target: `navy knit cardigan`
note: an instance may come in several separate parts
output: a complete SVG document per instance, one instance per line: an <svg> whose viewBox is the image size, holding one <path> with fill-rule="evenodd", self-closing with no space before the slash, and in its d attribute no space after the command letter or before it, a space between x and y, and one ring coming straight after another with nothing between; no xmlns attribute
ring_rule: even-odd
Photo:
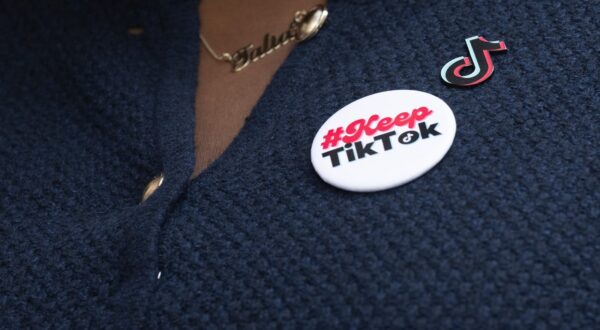
<svg viewBox="0 0 600 330"><path fill-rule="evenodd" d="M274 78L233 143L220 158L196 179L188 180L194 164L194 104L199 43L197 1L16 1L0 5L0 328L348 328L596 328L600 326L599 57L600 1L329 1L330 18L316 38L295 48ZM404 186L376 193L349 193L325 184L313 170L309 154L312 138L324 121L339 108L365 95L392 89L415 89L439 96L453 109L458 127L455 142L444 160L424 176ZM467 53L464 39L476 35L507 42L508 52L492 56L497 69L491 79L474 88L453 88L439 78L443 64ZM145 203L138 203L147 181L164 171L165 184ZM143 34L127 33L131 27L143 27Z"/></svg>

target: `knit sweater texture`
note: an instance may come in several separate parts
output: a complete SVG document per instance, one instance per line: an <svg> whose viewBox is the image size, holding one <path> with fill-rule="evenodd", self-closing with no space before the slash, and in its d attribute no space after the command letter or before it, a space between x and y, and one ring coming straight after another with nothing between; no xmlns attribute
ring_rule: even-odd
<svg viewBox="0 0 600 330"><path fill-rule="evenodd" d="M546 328L596 328L600 326L600 103L599 90L600 1L407 1L385 0L353 1L329 0L329 20L314 39L298 45L280 68L233 143L206 171L190 181L194 163L194 106L199 51L197 1L125 1L11 1L0 4L0 258L0 328L304 328L311 329L424 328L441 329ZM440 164L420 178L400 187L373 193L349 193L323 183L310 165L310 147L315 133L330 115L354 100L378 92L396 89L420 90L440 97L453 109L458 129L452 148ZM440 70L450 59L468 55L464 39L477 35L506 42L508 52L492 55L496 70L489 80L473 88L450 87L440 79ZM163 171L165 182L144 204L138 201L147 181ZM143 27L143 34L127 33L130 27Z"/></svg>

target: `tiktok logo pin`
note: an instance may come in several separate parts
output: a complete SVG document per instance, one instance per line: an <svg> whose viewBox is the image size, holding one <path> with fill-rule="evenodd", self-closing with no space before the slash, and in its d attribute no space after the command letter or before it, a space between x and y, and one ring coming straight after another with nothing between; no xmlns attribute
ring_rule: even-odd
<svg viewBox="0 0 600 330"><path fill-rule="evenodd" d="M469 52L469 57L458 57L445 64L441 71L441 76L444 81L450 85L463 86L471 86L476 85L488 79L493 74L494 66L489 52L504 51L508 49L503 41L488 41L484 38L480 36L475 36L465 39ZM461 70L473 66L473 71L465 76L461 75Z"/></svg>

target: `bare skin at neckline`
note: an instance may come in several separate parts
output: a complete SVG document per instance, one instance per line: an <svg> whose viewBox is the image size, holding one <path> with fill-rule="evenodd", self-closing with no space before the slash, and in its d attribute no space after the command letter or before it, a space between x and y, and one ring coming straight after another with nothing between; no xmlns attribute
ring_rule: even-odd
<svg viewBox="0 0 600 330"><path fill-rule="evenodd" d="M195 112L196 125L195 130L196 163L192 178L196 177L223 153L239 132L250 112L260 98L276 71L283 63L296 43L288 43L260 60L249 65L239 72L232 72L231 65L213 58L204 46L200 47L200 62L198 70L198 84L196 93ZM296 11L309 9L318 4L325 4L322 0L318 2L314 0L295 0L291 1L261 0L242 1L234 0L203 0L199 7L202 35L209 41L212 48L218 53L232 52L251 43L259 45L265 33L278 34L287 30Z"/></svg>

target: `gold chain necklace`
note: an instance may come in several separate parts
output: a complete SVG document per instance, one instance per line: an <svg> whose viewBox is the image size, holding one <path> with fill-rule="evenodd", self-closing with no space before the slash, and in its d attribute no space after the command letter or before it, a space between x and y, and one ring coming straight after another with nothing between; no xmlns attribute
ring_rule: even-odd
<svg viewBox="0 0 600 330"><path fill-rule="evenodd" d="M233 72L239 72L252 62L255 62L292 41L300 42L308 39L314 36L320 29L327 18L328 12L325 6L319 4L307 11L297 11L287 31L282 33L278 36L272 35L268 33L264 35L262 45L257 48L254 44L250 44L239 49L232 54L226 52L221 55L217 54L201 34L199 36L202 43L213 57L217 60L231 63Z"/></svg>

